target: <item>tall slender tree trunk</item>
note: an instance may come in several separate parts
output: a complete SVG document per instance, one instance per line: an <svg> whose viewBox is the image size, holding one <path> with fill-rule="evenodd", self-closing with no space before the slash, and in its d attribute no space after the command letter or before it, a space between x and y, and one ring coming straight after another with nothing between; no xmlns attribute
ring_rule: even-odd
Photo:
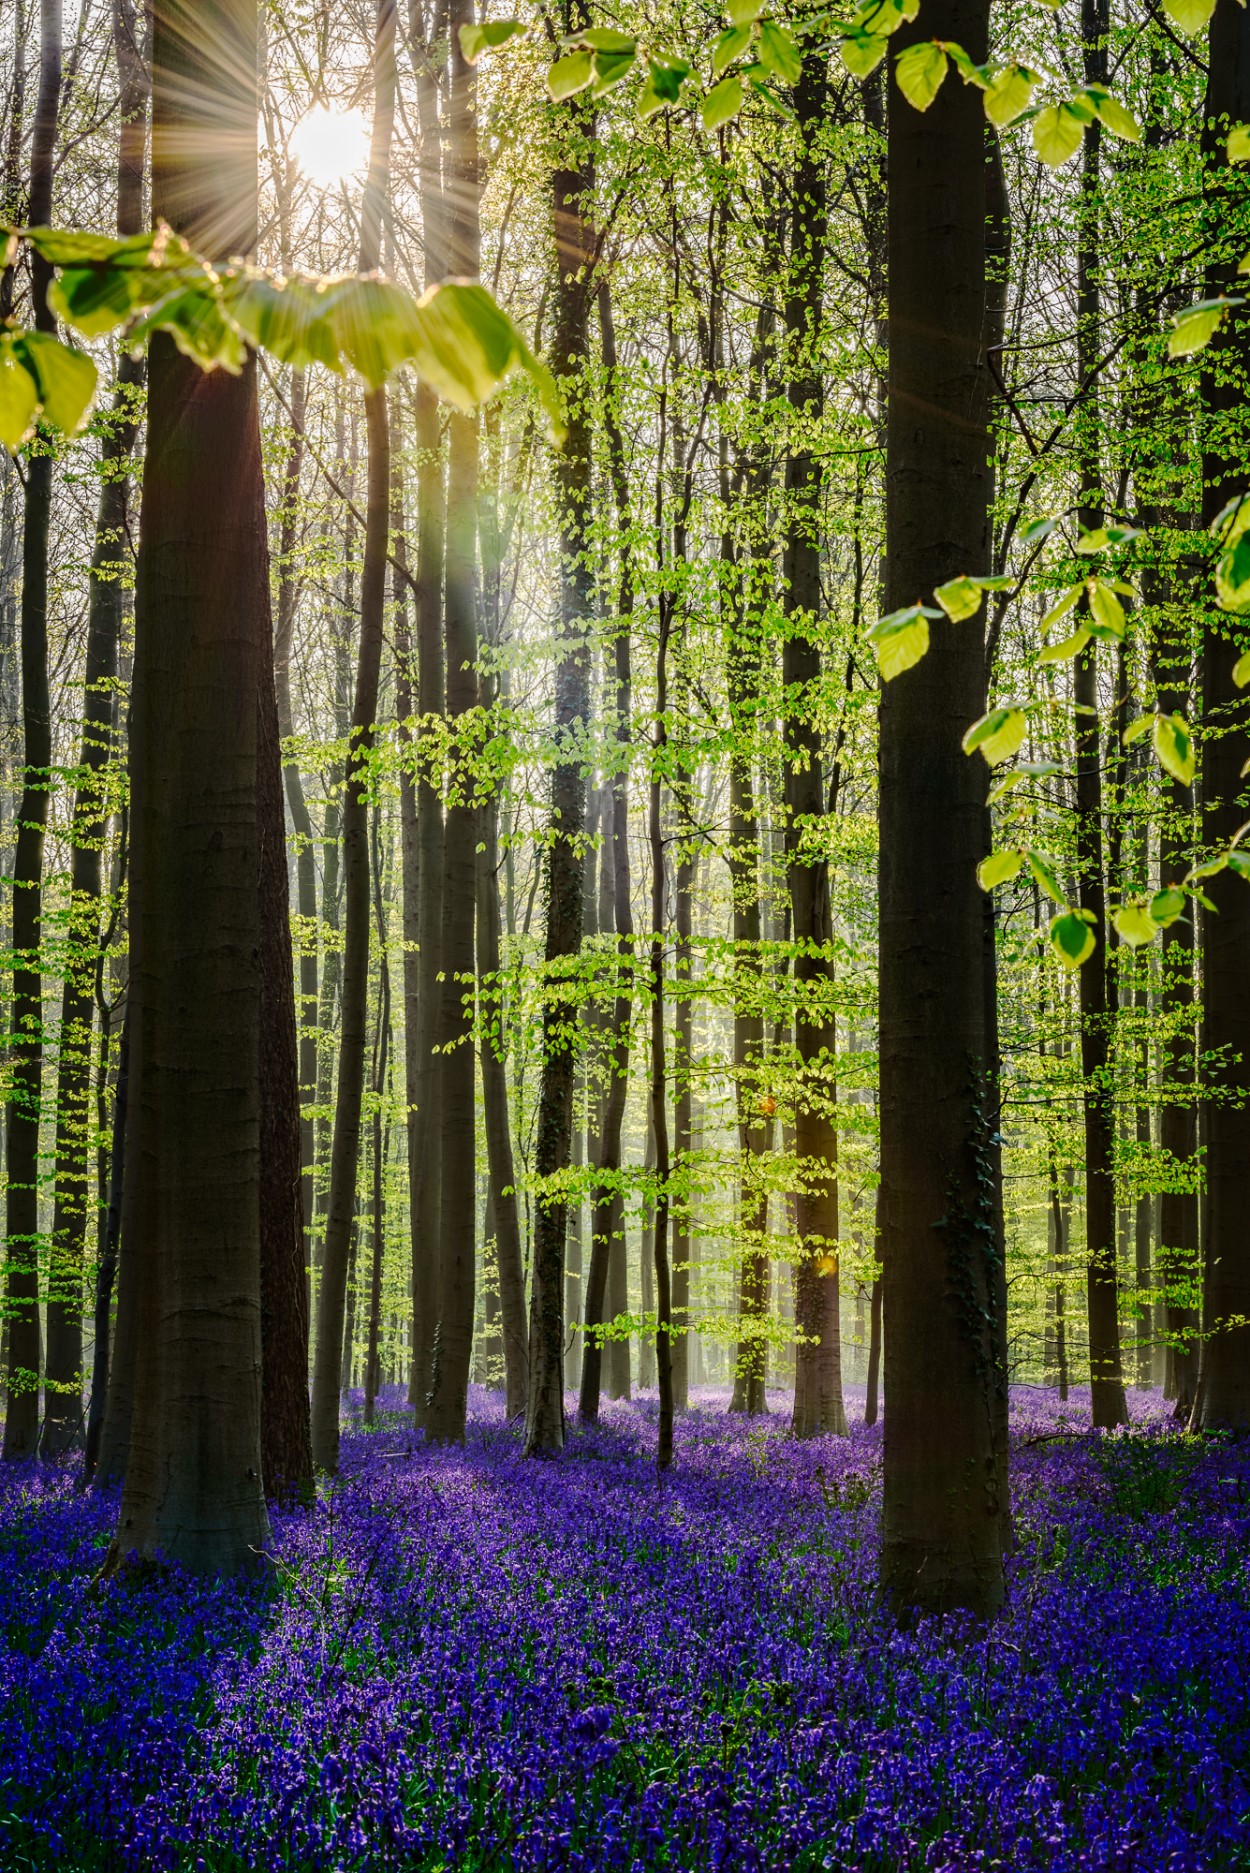
<svg viewBox="0 0 1250 1873"><path fill-rule="evenodd" d="M13 870L13 943L12 1062L6 1133L6 1215L8 1347L8 1393L2 1453L7 1458L34 1455L38 1441L42 1338L39 1311L39 1143L43 1062L41 961L44 845L51 784L51 729L47 660L48 560L55 455L51 436L42 435L27 464L23 542L20 629L22 685L23 766ZM40 75L33 130L28 215L30 225L46 225L51 219L62 60L62 0L40 0ZM39 332L54 333L55 320L46 298L52 271L37 254L33 260L34 323Z"/></svg>
<svg viewBox="0 0 1250 1873"><path fill-rule="evenodd" d="M588 533L591 486L591 431L580 380L589 357L588 331L594 248L591 221L594 182L588 125L582 108L572 105L567 125L569 142L552 177L556 261L552 363L568 390L567 436L556 465L560 539L560 636L554 725L558 751L552 780L551 837L546 860L547 906L542 1068L534 1166L541 1193L535 1212L525 1453L531 1456L554 1454L563 1448L563 1295L566 1200L552 1197L545 1182L569 1166L577 1040L576 1008L560 987L560 976L574 966L581 947L584 908L581 842L585 824L586 785L581 741L590 713L588 627L594 609ZM573 0L563 23L571 31L584 19L580 0Z"/></svg>
<svg viewBox="0 0 1250 1873"><path fill-rule="evenodd" d="M108 817L101 781L112 752L115 686L123 618L124 582L118 573L125 558L130 495L129 462L137 435L138 405L144 373L141 361L126 356L120 361L113 406L101 449L101 479L90 577L79 770L71 824L71 895L68 962L62 997L59 1089L57 1101L56 1180L47 1313L46 1409L43 1450L53 1456L77 1443L82 1423L82 1306L89 1210L89 1111L95 984L99 950L104 838ZM147 75L136 37L136 18L132 0L113 0L113 35L119 82L118 235L124 237L142 230Z"/></svg>
<svg viewBox="0 0 1250 1873"><path fill-rule="evenodd" d="M122 1240L137 1349L126 1478L113 1559L161 1554L196 1571L239 1572L256 1566L268 1533L261 1474L261 1243L262 827L258 736L262 687L271 677L269 579L256 371L203 373L161 335L151 345L131 723L131 889L130 1086ZM254 0L159 0L153 10L153 209L209 258L249 252L256 237L257 14Z"/></svg>
<svg viewBox="0 0 1250 1873"><path fill-rule="evenodd" d="M363 1421L367 1427L374 1424L376 1399L379 1386L379 1342L381 1318L382 1282L385 1251L385 1161L387 1128L384 1109L389 1087L389 1060L391 1009L391 990L386 938L385 896L379 839L379 810L375 804L372 818L373 884L374 914L379 946L379 994L373 1075L375 1103L372 1124L372 1190L370 1291L365 1372Z"/></svg>
<svg viewBox="0 0 1250 1873"><path fill-rule="evenodd" d="M1195 1416L1203 1426L1250 1430L1250 1251L1245 1213L1250 1198L1250 996L1246 994L1245 963L1250 951L1250 888L1229 869L1204 882L1215 911L1202 916L1202 1051L1209 1064L1201 1118L1205 1173L1203 1349ZM1202 838L1217 849L1229 845L1250 814L1244 767L1250 706L1231 675L1239 653L1247 646L1246 632L1207 604L1202 653L1203 727ZM1214 249L1207 273L1208 296L1238 293L1237 259L1232 228L1219 239L1230 183L1223 147L1230 128L1250 118L1250 15L1224 5L1211 19L1203 138ZM1245 493L1247 383L1250 379L1250 325L1239 307L1211 346L1203 387L1208 433L1204 439L1203 520L1210 523L1232 496Z"/></svg>
<svg viewBox="0 0 1250 1873"><path fill-rule="evenodd" d="M496 1019L482 1022L480 1053L483 1094L483 1120L488 1152L505 1382L505 1410L510 1419L525 1412L528 1349L525 1334L524 1279L503 1040L503 1002L498 999ZM481 805L482 853L478 861L477 962L479 980L498 982L501 969L500 911L498 885L497 804L493 796Z"/></svg>
<svg viewBox="0 0 1250 1873"><path fill-rule="evenodd" d="M442 896L441 1125L442 1130L438 1304L438 1322L425 1423L428 1437L441 1443L464 1441L475 1310L476 1238L476 1086L472 1032L478 825L475 785L467 762L453 762L452 795L446 813ZM449 419L445 615L447 713L451 723L464 722L477 705L476 525L479 459L479 418L454 411ZM477 136L475 71L461 55L458 26L473 21L472 0L454 0L450 10L451 90L448 125L448 265L455 276L477 278L480 262L479 202L481 183Z"/></svg>
<svg viewBox="0 0 1250 1873"><path fill-rule="evenodd" d="M1092 641L1075 661L1076 749L1076 832L1079 902L1098 932L1098 950L1079 972L1085 1145L1087 1298L1093 1424L1105 1430L1127 1422L1119 1333L1113 1161L1113 1125L1109 1072L1112 1013L1108 991L1108 955L1103 842L1102 755L1096 676L1096 644ZM1078 435L1082 487L1080 525L1087 531L1102 523L1099 459L1099 410L1095 379L1100 342L1099 129L1095 121L1084 141L1081 209L1077 261L1078 377L1084 389ZM1082 22L1085 82L1106 84L1107 0L1083 0Z"/></svg>
<svg viewBox="0 0 1250 1873"><path fill-rule="evenodd" d="M785 726L785 846L795 952L795 1037L801 1077L795 1107L797 1261L794 1280L796 1341L792 1429L799 1438L847 1430L841 1383L836 1102L836 1021L830 1001L833 986L832 913L828 865L820 851L825 809L820 738L815 716L820 670L820 474L812 449L803 445L802 432L819 418L822 402L818 360L814 354L820 327L827 224L823 157L818 142L825 118L827 79L824 59L807 57L795 91L801 150L794 178L789 280L785 320L788 345L788 397L800 438L786 457L787 528L782 569L786 633L783 643L783 679L789 700Z"/></svg>
<svg viewBox="0 0 1250 1873"><path fill-rule="evenodd" d="M671 1465L673 1453L672 1301L668 1235L670 1207L669 1182L671 1169L667 1108L664 971L665 874L662 805L667 728L668 688L667 658L672 625L672 594L661 595L656 668L656 730L649 798L649 839L652 870L650 972L650 1128L655 1170L655 1191L651 1221L655 1277L656 1327L655 1357L659 1403L656 1465L661 1471Z"/></svg>
<svg viewBox="0 0 1250 1873"><path fill-rule="evenodd" d="M383 387L366 393L367 463L366 529L361 584L360 636L343 813L345 919L339 1073L330 1168L330 1188L313 1374L312 1445L317 1466L334 1472L338 1465L342 1342L349 1256L358 1167L366 1040L371 911L367 788L378 706L390 508L390 441L386 391ZM382 218L388 186L395 101L395 0L378 0L373 53L374 115L369 171L362 212L360 272L371 273L380 262Z"/></svg>
<svg viewBox="0 0 1250 1873"><path fill-rule="evenodd" d="M984 850L984 769L961 752L962 733L984 708L984 629L940 620L927 657L883 689L880 723L880 985L881 1227L886 1401L882 1581L901 1614L961 1605L988 1614L1003 1598L1004 1513L997 1466L994 1392L995 1216L987 1165L984 915L974 869ZM964 87L944 88L928 112L920 114L889 87L889 391L886 503L886 604L889 611L927 598L940 582L989 564L988 389L984 366L985 242L984 121L978 98ZM937 0L922 25L902 28L901 44L932 36L952 39L978 60L987 48L988 0Z"/></svg>

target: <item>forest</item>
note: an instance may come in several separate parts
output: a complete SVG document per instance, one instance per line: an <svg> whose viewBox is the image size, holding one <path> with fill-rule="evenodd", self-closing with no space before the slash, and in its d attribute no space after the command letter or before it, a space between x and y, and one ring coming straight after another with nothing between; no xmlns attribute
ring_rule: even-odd
<svg viewBox="0 0 1250 1873"><path fill-rule="evenodd" d="M2 0L0 22L0 1163L0 1868L5 1873L309 1873L1078 1869L1170 1873L1250 1866L1250 10L1222 0L578 0L51 0L47 0Z"/></svg>

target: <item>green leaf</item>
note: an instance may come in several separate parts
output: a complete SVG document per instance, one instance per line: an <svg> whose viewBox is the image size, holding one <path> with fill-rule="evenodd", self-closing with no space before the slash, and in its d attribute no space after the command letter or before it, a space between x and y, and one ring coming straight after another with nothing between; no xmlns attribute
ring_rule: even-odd
<svg viewBox="0 0 1250 1873"><path fill-rule="evenodd" d="M1139 905L1124 905L1114 911L1112 920L1115 928L1122 941L1129 946L1134 948L1151 942L1158 932L1159 926L1148 909Z"/></svg>
<svg viewBox="0 0 1250 1873"><path fill-rule="evenodd" d="M1041 621L1041 629L1044 634L1048 633L1051 627L1070 613L1079 603L1085 592L1084 581L1068 588L1056 603L1044 616Z"/></svg>
<svg viewBox="0 0 1250 1873"><path fill-rule="evenodd" d="M82 426L97 387L97 367L87 354L72 349L49 334L28 331L18 342L17 349L26 367L37 383L43 419L69 437Z"/></svg>
<svg viewBox="0 0 1250 1873"><path fill-rule="evenodd" d="M1229 162L1235 164L1250 160L1250 125L1240 125L1233 128L1227 139L1227 154Z"/></svg>
<svg viewBox="0 0 1250 1873"><path fill-rule="evenodd" d="M868 640L873 646L882 680L888 682L920 661L928 651L930 639L929 619L942 616L941 612L918 604L897 611L877 621L867 633Z"/></svg>
<svg viewBox="0 0 1250 1873"><path fill-rule="evenodd" d="M763 9L763 0L728 0L726 14L732 26L738 27L751 24L758 19Z"/></svg>
<svg viewBox="0 0 1250 1873"><path fill-rule="evenodd" d="M1122 738L1124 746L1132 746L1153 728L1155 717L1152 712L1139 717L1125 730Z"/></svg>
<svg viewBox="0 0 1250 1873"><path fill-rule="evenodd" d="M1066 968L1074 970L1080 967L1096 949L1096 939L1087 917L1076 911L1067 911L1054 916L1049 927L1049 941L1059 960Z"/></svg>
<svg viewBox="0 0 1250 1873"><path fill-rule="evenodd" d="M1108 130L1122 140L1136 143L1141 141L1141 130L1132 114L1113 96L1104 93L1099 95L1096 108L1098 117Z"/></svg>
<svg viewBox="0 0 1250 1873"><path fill-rule="evenodd" d="M1062 103L1044 108L1033 121L1033 140L1038 156L1051 168L1062 166L1080 147L1084 131L1084 121L1071 107L1070 103Z"/></svg>
<svg viewBox="0 0 1250 1873"><path fill-rule="evenodd" d="M943 41L943 48L965 84L969 83L982 91L986 91L991 80L991 69L989 65L977 65L965 51L955 42Z"/></svg>
<svg viewBox="0 0 1250 1873"><path fill-rule="evenodd" d="M1038 661L1040 665L1056 664L1067 661L1080 654L1089 642L1092 634L1082 625L1077 631L1057 644L1047 647L1039 654Z"/></svg>
<svg viewBox="0 0 1250 1873"><path fill-rule="evenodd" d="M1126 618L1123 606L1111 585L1100 579L1088 581L1088 598L1091 621L1088 627L1092 636L1119 641L1125 636Z"/></svg>
<svg viewBox="0 0 1250 1873"><path fill-rule="evenodd" d="M1250 681L1250 651L1247 651L1237 660L1232 673L1234 683L1239 687L1244 688Z"/></svg>
<svg viewBox="0 0 1250 1873"><path fill-rule="evenodd" d="M744 96L744 87L741 77L731 76L721 80L704 98L701 107L701 117L705 131L713 131L732 119L740 112Z"/></svg>
<svg viewBox="0 0 1250 1873"><path fill-rule="evenodd" d="M1168 340L1169 356L1175 358L1193 355L1208 344L1222 322L1229 306L1244 303L1240 297L1221 297L1200 302L1178 314Z"/></svg>
<svg viewBox="0 0 1250 1873"><path fill-rule="evenodd" d="M979 750L990 766L995 766L1012 757L1022 745L1027 728L1027 718L1024 710L1014 704L991 710L970 727L962 739L963 751L969 755Z"/></svg>
<svg viewBox="0 0 1250 1873"><path fill-rule="evenodd" d="M765 19L760 25L759 56L766 68L782 82L793 84L798 81L802 68L802 56L794 36L783 26L771 19Z"/></svg>
<svg viewBox="0 0 1250 1873"><path fill-rule="evenodd" d="M978 882L983 890L988 891L1016 876L1024 863L1024 853L1018 849L1007 848L993 852L977 866Z"/></svg>
<svg viewBox="0 0 1250 1873"><path fill-rule="evenodd" d="M1240 531L1218 558L1215 575L1215 584L1218 602L1224 610L1238 613L1250 609L1250 532Z"/></svg>
<svg viewBox="0 0 1250 1873"><path fill-rule="evenodd" d="M335 373L342 371L338 342L330 314L338 284L294 276L278 281L258 273L240 277L227 291L228 312L255 347L263 349L278 360L296 367L318 362Z"/></svg>
<svg viewBox="0 0 1250 1873"><path fill-rule="evenodd" d="M942 46L932 41L916 42L904 50L896 59L896 81L905 98L916 110L925 111L930 107L943 83L948 67L948 57Z"/></svg>
<svg viewBox="0 0 1250 1873"><path fill-rule="evenodd" d="M862 31L854 31L841 40L839 50L842 61L849 73L856 78L864 79L868 78L881 62L888 48L888 40L884 36Z"/></svg>
<svg viewBox="0 0 1250 1873"><path fill-rule="evenodd" d="M552 64L547 73L547 87L550 97L555 101L561 101L586 89L594 80L593 56L587 51L579 51L561 58Z"/></svg>
<svg viewBox="0 0 1250 1873"><path fill-rule="evenodd" d="M1250 854L1236 849L1230 849L1226 855L1228 867L1242 878L1250 878Z"/></svg>
<svg viewBox="0 0 1250 1873"><path fill-rule="evenodd" d="M637 42L634 36L609 27L591 27L572 36L564 43L587 47L593 50L614 54L636 54Z"/></svg>
<svg viewBox="0 0 1250 1873"><path fill-rule="evenodd" d="M39 401L39 391L35 379L15 355L12 338L0 336L0 441L9 451L15 451L30 431Z"/></svg>
<svg viewBox="0 0 1250 1873"><path fill-rule="evenodd" d="M1045 855L1032 848L1027 848L1026 857L1032 875L1040 887L1052 901L1060 905L1065 905L1066 900L1052 863Z"/></svg>
<svg viewBox="0 0 1250 1873"><path fill-rule="evenodd" d="M1175 886L1162 889L1152 897L1149 908L1151 917L1158 927L1166 928L1179 919L1184 912L1188 901L1185 893Z"/></svg>
<svg viewBox="0 0 1250 1873"><path fill-rule="evenodd" d="M938 603L953 622L960 622L975 615L979 609L982 601L982 589L973 579L965 576L949 581L933 593Z"/></svg>
<svg viewBox="0 0 1250 1873"><path fill-rule="evenodd" d="M560 393L547 367L535 357L523 335L486 288L475 282L449 281L429 289L415 305L416 333L410 360L438 394L461 409L470 410L491 396L507 378L518 371L528 377L538 393L553 440L561 440L565 428Z"/></svg>
<svg viewBox="0 0 1250 1873"><path fill-rule="evenodd" d="M1153 744L1155 753L1161 765L1182 785L1188 787L1192 783L1196 768L1196 756L1189 727L1183 716L1178 713L1167 715L1160 713L1155 716L1153 726Z"/></svg>
<svg viewBox="0 0 1250 1873"><path fill-rule="evenodd" d="M997 127L1006 127L1028 108L1033 91L1040 80L1040 75L1020 64L1014 62L1005 66L992 77L985 91L984 106L987 119Z"/></svg>
<svg viewBox="0 0 1250 1873"><path fill-rule="evenodd" d="M644 120L662 109L679 101L682 85L692 69L686 60L654 59L649 62L649 76L639 101L638 114Z"/></svg>
<svg viewBox="0 0 1250 1873"><path fill-rule="evenodd" d="M1215 9L1216 0L1163 0L1163 9L1170 22L1181 32L1194 37L1205 30Z"/></svg>
<svg viewBox="0 0 1250 1873"><path fill-rule="evenodd" d="M714 44L712 56L712 72L717 77L751 46L752 32L749 26L729 27L720 34Z"/></svg>
<svg viewBox="0 0 1250 1873"><path fill-rule="evenodd" d="M247 351L243 338L234 324L225 314L219 293L203 281L197 280L159 299L129 331L128 340L135 349L145 345L153 331L165 331L171 336L179 350L203 369L223 368L231 374L238 374L246 363Z"/></svg>
<svg viewBox="0 0 1250 1873"><path fill-rule="evenodd" d="M625 52L596 51L593 56L594 81L591 94L597 98L617 86L628 74L636 60L636 51L632 49Z"/></svg>
<svg viewBox="0 0 1250 1873"><path fill-rule="evenodd" d="M501 46L524 29L520 21L514 19L488 22L482 24L466 23L459 26L459 38L462 57L472 66L484 50Z"/></svg>
<svg viewBox="0 0 1250 1873"><path fill-rule="evenodd" d="M1021 532L1020 539L1021 544L1027 547L1039 543L1048 537L1062 522L1062 516L1045 517L1032 523Z"/></svg>

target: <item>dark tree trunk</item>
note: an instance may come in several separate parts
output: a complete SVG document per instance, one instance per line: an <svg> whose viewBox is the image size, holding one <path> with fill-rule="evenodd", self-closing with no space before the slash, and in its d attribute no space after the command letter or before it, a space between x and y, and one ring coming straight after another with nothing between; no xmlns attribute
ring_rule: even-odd
<svg viewBox="0 0 1250 1873"><path fill-rule="evenodd" d="M90 578L79 772L71 825L70 961L63 987L56 1145L56 1181L47 1314L45 1453L53 1456L77 1443L82 1425L82 1299L89 1211L89 1109L95 985L99 956L103 847L108 815L101 781L112 751L115 684L123 618L123 582L118 573L126 557L131 478L125 470L134 449L143 363L125 355L119 365L113 406L101 449L101 478ZM136 40L136 21L132 0L114 0L113 35L119 82L118 235L138 234L143 224L143 182L146 141L147 72Z"/></svg>
<svg viewBox="0 0 1250 1873"><path fill-rule="evenodd" d="M584 903L580 844L585 822L586 788L581 740L590 712L587 624L594 611L588 535L592 435L578 380L588 361L588 320L594 247L590 217L594 183L586 114L575 104L561 128L570 141L552 177L556 264L552 364L570 388L567 435L556 464L560 535L560 654L556 674L555 729L558 751L552 782L551 837L547 858L546 1000L535 1161L541 1194L535 1211L525 1452L532 1456L554 1454L563 1448L563 1295L566 1201L551 1197L544 1181L569 1168L578 1020L575 1006L559 989L560 973L572 967L581 949Z"/></svg>
<svg viewBox="0 0 1250 1873"><path fill-rule="evenodd" d="M22 688L23 765L12 879L13 995L11 1021L11 1075L7 1107L6 1174L7 1405L3 1443L4 1458L34 1455L38 1441L42 1341L39 1311L39 1140L43 1065L41 948L43 899L42 870L51 777L52 748L47 659L48 559L55 454L49 446L27 460L20 620ZM62 0L40 0L40 76L33 130L28 215L30 225L47 225L51 218L62 59ZM56 322L46 300L52 271L37 254L32 263L35 328L52 333Z"/></svg>
<svg viewBox="0 0 1250 1873"><path fill-rule="evenodd" d="M381 1321L382 1280L385 1251L385 1163L387 1128L384 1116L384 1106L389 1089L391 998L390 975L387 955L383 881L379 837L379 812L374 806L372 831L374 910L379 949L379 998L373 1069L374 1114L372 1124L372 1248L364 1391L363 1423L373 1426L379 1381L379 1341Z"/></svg>
<svg viewBox="0 0 1250 1873"><path fill-rule="evenodd" d="M480 1052L483 1093L483 1119L487 1145L498 1277L498 1291L505 1378L505 1409L509 1419L522 1414L525 1408L527 1361L523 1267L504 1053L502 1000L495 1000L495 1020L483 1022ZM493 797L481 807L481 827L484 849L479 858L477 931L478 979L498 984L501 967L498 868L497 804Z"/></svg>
<svg viewBox="0 0 1250 1873"><path fill-rule="evenodd" d="M985 706L983 626L939 620L927 658L883 689L880 732L880 994L881 1236L886 1401L882 1581L901 1614L964 1605L984 1615L1002 1601L1004 1512L997 1472L994 1403L995 1215L988 1154L984 915L974 869L984 850L984 768L961 752L961 735ZM985 284L984 114L972 90L948 86L922 115L889 87L889 398L887 460L886 606L890 611L928 598L938 583L989 565L988 389L983 358ZM938 0L921 27L904 27L898 39L951 38L979 60L987 49L987 0Z"/></svg>
<svg viewBox="0 0 1250 1873"><path fill-rule="evenodd" d="M359 646L343 815L343 851L345 914L339 1071L330 1170L330 1187L313 1373L312 1442L314 1460L319 1467L334 1472L338 1464L342 1342L350 1242L356 1193L368 1014L368 975L371 919L368 809L369 764L375 737L382 647L390 505L390 440L386 391L381 388L366 393L367 461L366 528L361 583ZM378 0L374 44L374 113L372 147L362 213L360 272L371 273L380 263L383 210L388 187L395 100L395 0Z"/></svg>
<svg viewBox="0 0 1250 1873"><path fill-rule="evenodd" d="M261 1473L261 1129L262 949L258 699L271 671L269 580L256 371L203 373L160 335L151 346L131 723L131 896L130 1085L124 1202L121 1312L133 1311L136 1352L126 1480L113 1557L163 1555L199 1572L255 1568L269 1535ZM224 0L190 9L178 0L159 0L153 11L153 209L210 257L249 252L256 237L257 16L254 0Z"/></svg>
<svg viewBox="0 0 1250 1873"><path fill-rule="evenodd" d="M841 1381L838 1249L839 1225L835 1072L837 1037L833 1010L832 913L828 864L820 850L825 805L817 706L819 681L821 474L812 452L799 441L786 454L787 529L783 555L783 680L789 701L785 725L785 844L792 923L796 1001L795 1034L800 1074L794 1120L796 1157L795 1378L792 1429L798 1438L847 1431ZM788 398L798 434L819 419L822 400L817 358L827 228L824 169L819 140L825 117L827 78L824 59L807 57L794 97L802 148L794 177L789 279L785 315L789 354Z"/></svg>
<svg viewBox="0 0 1250 1873"><path fill-rule="evenodd" d="M87 1417L84 1465L84 1475L88 1482L101 1475L106 1482L120 1481L124 1472L124 1447L110 1473L103 1473L100 1462L107 1403L110 1396L111 1341L110 1328L113 1297L117 1274L124 1172L124 1146L128 1100L130 1015L127 1007L119 1046L109 1164L109 1194L102 1235L94 1305L94 1343L92 1381ZM129 1416L125 1420L128 1434Z"/></svg>
<svg viewBox="0 0 1250 1873"><path fill-rule="evenodd" d="M1206 1428L1250 1429L1250 1248L1245 1220L1250 1191L1250 999L1246 986L1246 959L1250 954L1250 888L1230 868L1203 882L1216 913L1202 913L1202 1051L1210 1065L1201 1116L1205 1169L1203 1349L1194 1416ZM1233 666L1250 639L1234 619L1215 612L1207 600L1202 657L1203 724L1202 827L1204 843L1217 850L1229 845L1250 814L1244 769L1250 704L1232 679ZM1223 146L1230 128L1250 118L1250 14L1222 5L1211 19L1204 132L1214 253L1206 275L1207 296L1237 295L1239 244L1229 221L1230 178ZM1210 523L1231 497L1245 494L1245 403L1250 351L1250 324L1239 307L1210 347L1203 391L1207 423L1203 467L1203 521Z"/></svg>

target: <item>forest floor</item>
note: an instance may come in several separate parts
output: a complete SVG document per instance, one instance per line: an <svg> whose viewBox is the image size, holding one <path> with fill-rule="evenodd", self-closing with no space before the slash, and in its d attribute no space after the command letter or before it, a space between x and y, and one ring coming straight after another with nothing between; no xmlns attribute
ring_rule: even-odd
<svg viewBox="0 0 1250 1873"><path fill-rule="evenodd" d="M957 1617L899 1634L873 1594L880 1493L880 1430L795 1445L780 1408L765 1420L730 1419L711 1397L679 1421L675 1469L661 1481L653 1466L655 1403L609 1406L596 1432L574 1431L562 1462L526 1463L495 1399L477 1393L468 1449L429 1451L411 1435L396 1396L382 1428L345 1437L342 1476L311 1513L276 1517L270 1585L212 1585L153 1570L95 1585L117 1502L76 1492L72 1469L8 1467L0 1479L0 1869L32 1869L316 1869L726 1869L1203 1869L1250 1867L1250 1450L1187 1440L1166 1427L1159 1398L1138 1394L1133 1432L1106 1438L1086 1433L1087 1400L1021 1391L1014 1401L1015 1554L1007 1609L989 1632Z"/></svg>

